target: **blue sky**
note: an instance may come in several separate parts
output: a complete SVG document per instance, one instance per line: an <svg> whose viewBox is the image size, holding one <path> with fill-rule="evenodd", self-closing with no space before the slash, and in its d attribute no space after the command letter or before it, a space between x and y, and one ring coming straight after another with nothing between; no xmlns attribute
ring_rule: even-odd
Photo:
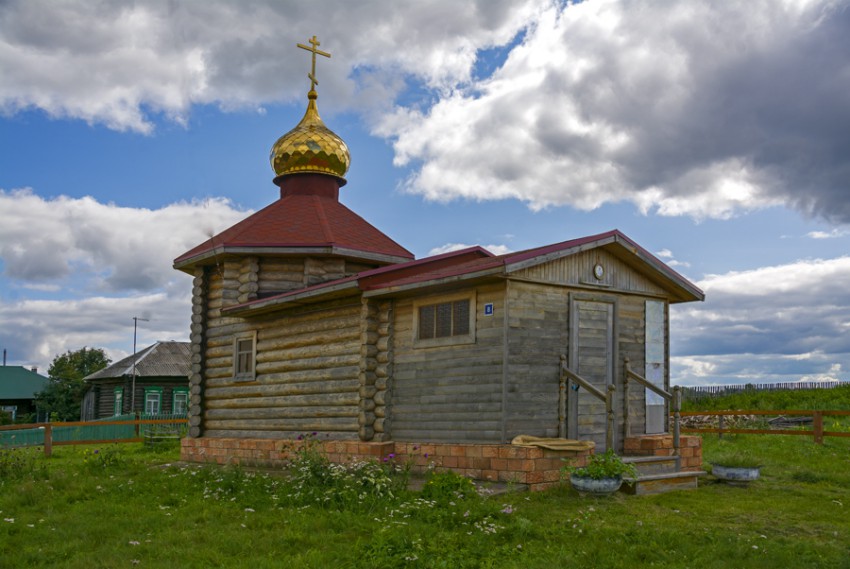
<svg viewBox="0 0 850 569"><path fill-rule="evenodd" d="M353 160L340 200L420 257L462 245L480 244L496 252L518 250L618 228L705 290L706 302L672 307L672 380L682 384L847 379L850 357L850 110L850 9L832 1L751 2L741 7L699 1L664 7L652 2L591 1L575 5L545 1L434 2L324 2L315 6L292 2L6 2L0 8L0 348L7 349L9 364L47 366L56 354L86 346L105 347L114 361L132 351L132 316L142 316L138 344L188 337L190 277L170 268L174 257L278 197L267 155L274 141L298 122L305 108L310 55L294 46L315 33L333 58L318 60L319 111L327 125L347 141Z"/></svg>

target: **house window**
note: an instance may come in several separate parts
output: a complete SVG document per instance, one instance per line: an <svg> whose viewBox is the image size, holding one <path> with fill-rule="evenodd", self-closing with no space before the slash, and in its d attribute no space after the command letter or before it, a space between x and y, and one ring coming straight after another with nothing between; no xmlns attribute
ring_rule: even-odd
<svg viewBox="0 0 850 569"><path fill-rule="evenodd" d="M145 396L144 401L145 405L144 409L144 413L148 415L156 415L160 413L161 407L162 389L153 387L151 388L146 388L144 391Z"/></svg>
<svg viewBox="0 0 850 569"><path fill-rule="evenodd" d="M255 375L256 343L256 334L255 332L248 336L237 337L234 341L234 375L237 379L246 380L253 379Z"/></svg>
<svg viewBox="0 0 850 569"><path fill-rule="evenodd" d="M419 347L428 347L475 342L474 330L475 324L475 295L467 294L448 297L422 300L414 303L414 346Z"/></svg>
<svg viewBox="0 0 850 569"><path fill-rule="evenodd" d="M175 388L172 393L172 414L179 415L186 415L188 410L189 392L187 388Z"/></svg>
<svg viewBox="0 0 850 569"><path fill-rule="evenodd" d="M123 388L114 388L114 415L117 416L123 414Z"/></svg>

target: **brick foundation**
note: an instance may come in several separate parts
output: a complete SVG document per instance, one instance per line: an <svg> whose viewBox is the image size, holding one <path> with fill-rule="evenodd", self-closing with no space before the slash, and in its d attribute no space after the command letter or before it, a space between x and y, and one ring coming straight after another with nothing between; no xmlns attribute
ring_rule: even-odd
<svg viewBox="0 0 850 569"><path fill-rule="evenodd" d="M624 443L624 454L631 456L674 456L673 439L670 434L660 434L658 435L645 435L627 438ZM680 470L685 471L698 471L702 469L702 457L701 438L697 436L680 436Z"/></svg>
<svg viewBox="0 0 850 569"><path fill-rule="evenodd" d="M324 441L319 443L320 450L333 462L341 463L353 460L393 458L397 462L411 464L413 472L423 472L432 467L448 469L477 480L507 482L527 485L531 491L543 490L559 484L561 467L565 465L564 459L573 460L578 467L585 464L589 451L557 451L531 447L491 444L471 444L382 442L368 443L353 441ZM182 439L181 458L186 461L273 467L283 468L291 454L302 442L289 440L208 438Z"/></svg>

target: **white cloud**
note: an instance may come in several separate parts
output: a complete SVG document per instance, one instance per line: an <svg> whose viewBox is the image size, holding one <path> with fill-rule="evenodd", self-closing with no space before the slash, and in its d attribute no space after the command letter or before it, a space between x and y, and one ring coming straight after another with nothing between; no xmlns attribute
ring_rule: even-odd
<svg viewBox="0 0 850 569"><path fill-rule="evenodd" d="M839 229L833 229L830 231L815 231L809 232L806 236L810 238L819 240L826 239L831 239L840 238L845 236L850 235L850 231Z"/></svg>
<svg viewBox="0 0 850 569"><path fill-rule="evenodd" d="M323 109L357 109L372 122L374 133L392 140L396 163L414 168L405 188L435 201L519 199L534 209L566 205L589 211L606 203L631 202L645 214L723 219L781 203L837 223L850 223L845 137L850 127L850 34L850 10L831 0L729 3L698 1L668 5L647 0L568 3L554 0L503 0L404 2L328 0L319 11L308 3L253 0L239 3L197 0L178 3L12 1L0 6L0 113L39 108L52 116L76 118L122 130L150 133L160 116L190 126L193 105L212 104L228 110L304 98L308 56L293 47L314 32L333 56L318 69ZM496 59L484 74L476 66L491 48L500 48L506 59Z"/></svg>
<svg viewBox="0 0 850 569"><path fill-rule="evenodd" d="M845 34L848 12L828 2L793 3L749 2L745 4L697 2L668 4L600 0L544 10L499 70L468 87L458 89L426 109L398 107L375 126L375 133L393 139L397 164L417 167L405 188L439 202L459 198L482 200L516 198L536 209L567 204L588 211L606 203L630 201L646 214L726 219L744 212L782 204L838 222L850 222L850 208L841 190L850 182L839 124L850 125L850 104L844 94L850 87L846 64L850 43Z"/></svg>
<svg viewBox="0 0 850 569"><path fill-rule="evenodd" d="M803 260L787 264L710 276L696 284L706 292L706 302L675 306L671 310L671 338L673 354L674 381L681 383L722 383L796 381L803 377L833 377L850 364L850 292L845 283L850 282L850 256L831 259Z"/></svg>
<svg viewBox="0 0 850 569"><path fill-rule="evenodd" d="M225 199L171 204L155 210L132 208L100 203L89 197L44 199L30 190L0 191L0 208L4 213L4 222L0 226L0 258L3 268L0 290L22 289L35 291L46 298L34 299L11 292L0 300L0 344L8 350L10 360L38 364L43 370L56 354L86 346L107 348L114 359L125 354L133 316L150 317L151 322L140 327L140 342L150 343L157 340L183 339L188 335L191 279L170 266L174 258L208 238L211 231L220 231L246 216L247 212L237 210Z"/></svg>
<svg viewBox="0 0 850 569"><path fill-rule="evenodd" d="M334 58L318 68L322 96L334 102L334 108L371 102L382 107L404 85L398 78L408 74L441 91L470 80L478 49L506 43L530 20L540 1L505 1L400 3L375 0L352 3L342 0L324 2L321 9L303 2L249 1L236 3L193 0L177 3L134 3L84 0L59 3L41 0L17 0L0 5L0 110L13 113L26 108L42 109L52 116L77 118L117 129L150 133L154 127L153 118L159 113L185 124L193 104L219 104L222 108L261 107L264 103L304 96L309 84L306 78L309 56L294 47L314 33ZM374 101L375 92L388 95Z"/></svg>
<svg viewBox="0 0 850 569"><path fill-rule="evenodd" d="M145 291L162 287L175 277L170 261L182 253L245 216L246 212L236 210L228 200L222 198L171 204L156 210L132 208L100 203L90 197L76 198L62 196L46 200L29 189L7 191L0 190L0 208L4 213L4 222L0 227L0 253L6 277L45 287L57 286L52 281L70 276L86 275L89 288L102 291Z"/></svg>
<svg viewBox="0 0 850 569"><path fill-rule="evenodd" d="M505 245L498 245L494 244L488 245L474 245L458 243L449 243L444 245L434 248L429 251L428 256L432 256L459 250L465 249L470 247L479 246L496 255L502 255L512 252L512 249Z"/></svg>

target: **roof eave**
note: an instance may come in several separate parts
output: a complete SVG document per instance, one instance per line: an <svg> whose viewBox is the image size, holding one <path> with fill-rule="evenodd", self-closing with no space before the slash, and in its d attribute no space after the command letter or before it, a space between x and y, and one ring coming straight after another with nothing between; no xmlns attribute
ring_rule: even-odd
<svg viewBox="0 0 850 569"><path fill-rule="evenodd" d="M189 272L198 265L211 264L216 257L227 255L269 255L286 256L309 255L328 255L376 262L387 265L412 261L411 258L388 254L342 247L332 244L317 244L304 246L282 245L222 245L186 258L180 257L173 262L173 269Z"/></svg>
<svg viewBox="0 0 850 569"><path fill-rule="evenodd" d="M264 299L254 300L222 309L222 313L233 316L248 317L303 305L312 304L322 301L349 296L353 296L359 292L358 282L354 279L327 286L320 286L309 290L290 293Z"/></svg>
<svg viewBox="0 0 850 569"><path fill-rule="evenodd" d="M407 284L383 287L367 290L362 293L364 297L374 297L387 296L424 289L445 286L463 282L503 276L505 273L505 269L503 265L483 270L425 280Z"/></svg>

